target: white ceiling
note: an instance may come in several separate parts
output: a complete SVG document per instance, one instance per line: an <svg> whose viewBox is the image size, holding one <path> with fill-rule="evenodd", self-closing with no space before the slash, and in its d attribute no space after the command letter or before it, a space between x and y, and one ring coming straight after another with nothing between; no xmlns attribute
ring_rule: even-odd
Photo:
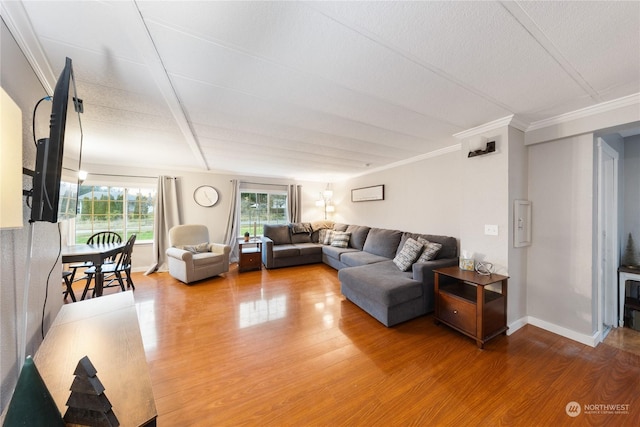
<svg viewBox="0 0 640 427"><path fill-rule="evenodd" d="M640 2L323 2L47 1L3 2L2 14L38 73L52 88L67 56L72 58L80 97L85 101L83 162L98 164L111 163L134 167L149 165L185 170L201 170L324 181L333 181L455 145L453 134L514 114L524 123L531 123L640 92Z"/></svg>

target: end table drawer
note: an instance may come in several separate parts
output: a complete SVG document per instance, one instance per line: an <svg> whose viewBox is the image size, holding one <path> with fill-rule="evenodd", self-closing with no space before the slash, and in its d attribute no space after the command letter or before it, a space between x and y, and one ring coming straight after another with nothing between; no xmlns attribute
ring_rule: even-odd
<svg viewBox="0 0 640 427"><path fill-rule="evenodd" d="M260 265L261 259L261 255L258 253L253 253L249 254L245 254L244 253L242 262L248 266L255 267Z"/></svg>
<svg viewBox="0 0 640 427"><path fill-rule="evenodd" d="M468 333L474 335L476 334L476 306L444 293L440 293L438 296L439 300L439 319Z"/></svg>

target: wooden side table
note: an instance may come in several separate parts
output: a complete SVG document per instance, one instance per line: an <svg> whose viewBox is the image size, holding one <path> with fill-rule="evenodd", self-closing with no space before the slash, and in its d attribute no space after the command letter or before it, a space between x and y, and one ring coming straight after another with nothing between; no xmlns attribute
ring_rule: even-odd
<svg viewBox="0 0 640 427"><path fill-rule="evenodd" d="M262 266L261 254L262 250L262 241L259 239L251 239L247 242L243 241L239 241L239 271L242 272L256 270L260 270Z"/></svg>
<svg viewBox="0 0 640 427"><path fill-rule="evenodd" d="M464 334L474 339L481 350L485 343L499 334L505 333L508 328L506 324L507 302L507 285L508 277L496 274L486 275L481 275L473 271L462 270L458 267L449 267L434 270L435 288L435 324L443 323ZM500 292L485 288L494 284L500 284ZM441 276L445 276L451 280L441 280Z"/></svg>

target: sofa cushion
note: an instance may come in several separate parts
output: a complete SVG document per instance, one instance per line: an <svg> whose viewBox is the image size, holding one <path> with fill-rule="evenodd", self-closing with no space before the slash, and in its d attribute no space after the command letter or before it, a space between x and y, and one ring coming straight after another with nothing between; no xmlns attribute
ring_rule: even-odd
<svg viewBox="0 0 640 427"><path fill-rule="evenodd" d="M300 255L300 249L296 246L290 244L288 245L273 245L273 257L276 258L292 257Z"/></svg>
<svg viewBox="0 0 640 427"><path fill-rule="evenodd" d="M301 256L320 254L322 253L322 246L312 243L299 243L301 244L296 244L296 246L299 250Z"/></svg>
<svg viewBox="0 0 640 427"><path fill-rule="evenodd" d="M371 264L384 261L388 261L389 259L381 256L362 251L355 251L341 254L340 261L349 266L357 266Z"/></svg>
<svg viewBox="0 0 640 427"><path fill-rule="evenodd" d="M401 231L375 228L371 228L368 234L364 245L363 250L367 252L387 258L392 259L395 257L402 235Z"/></svg>
<svg viewBox="0 0 640 427"><path fill-rule="evenodd" d="M353 225L349 225L345 231L351 233L351 237L350 241L349 246L357 249L362 250L364 246L367 236L370 230L370 227L364 226Z"/></svg>
<svg viewBox="0 0 640 427"><path fill-rule="evenodd" d="M352 290L368 298L384 305L390 307L421 297L423 292L422 287L420 282L413 280L411 272L405 273L399 272L392 260L363 266L344 268L338 271L338 276L343 286L347 286Z"/></svg>
<svg viewBox="0 0 640 427"><path fill-rule="evenodd" d="M352 248L341 248L328 245L330 246L322 246L322 251L324 255L331 257L335 259L340 260L341 256L346 253L355 252L361 252L356 249Z"/></svg>
<svg viewBox="0 0 640 427"><path fill-rule="evenodd" d="M416 262L427 262L436 259L438 254L442 248L441 244L429 241L421 237L419 237L417 241L423 245L423 250L421 254Z"/></svg>
<svg viewBox="0 0 640 427"><path fill-rule="evenodd" d="M405 242L402 249L396 256L393 260L394 264L402 271L408 271L411 267L413 263L417 260L421 253L423 249L423 244L416 240L412 238L408 238Z"/></svg>
<svg viewBox="0 0 640 427"><path fill-rule="evenodd" d="M332 236L331 245L337 247L342 248L346 248L349 246L350 236L351 238L351 233L346 232L334 231Z"/></svg>
<svg viewBox="0 0 640 427"><path fill-rule="evenodd" d="M347 224L335 223L333 226L333 230L338 231L346 231L348 226Z"/></svg>
<svg viewBox="0 0 640 427"><path fill-rule="evenodd" d="M288 225L271 225L265 224L263 230L263 235L274 241L274 245L291 244L291 239Z"/></svg>

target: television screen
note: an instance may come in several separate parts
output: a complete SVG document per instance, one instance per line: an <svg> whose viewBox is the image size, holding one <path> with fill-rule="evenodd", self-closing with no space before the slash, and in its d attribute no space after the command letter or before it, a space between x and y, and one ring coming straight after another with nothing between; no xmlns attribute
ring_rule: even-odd
<svg viewBox="0 0 640 427"><path fill-rule="evenodd" d="M49 138L38 139L37 146L36 165L33 182L33 195L31 221L39 221L56 222L76 217L78 186L78 174L80 166L82 139L82 132L80 116L82 109L82 102L77 95L71 59L66 58L65 66L56 84L54 92L51 113Z"/></svg>

